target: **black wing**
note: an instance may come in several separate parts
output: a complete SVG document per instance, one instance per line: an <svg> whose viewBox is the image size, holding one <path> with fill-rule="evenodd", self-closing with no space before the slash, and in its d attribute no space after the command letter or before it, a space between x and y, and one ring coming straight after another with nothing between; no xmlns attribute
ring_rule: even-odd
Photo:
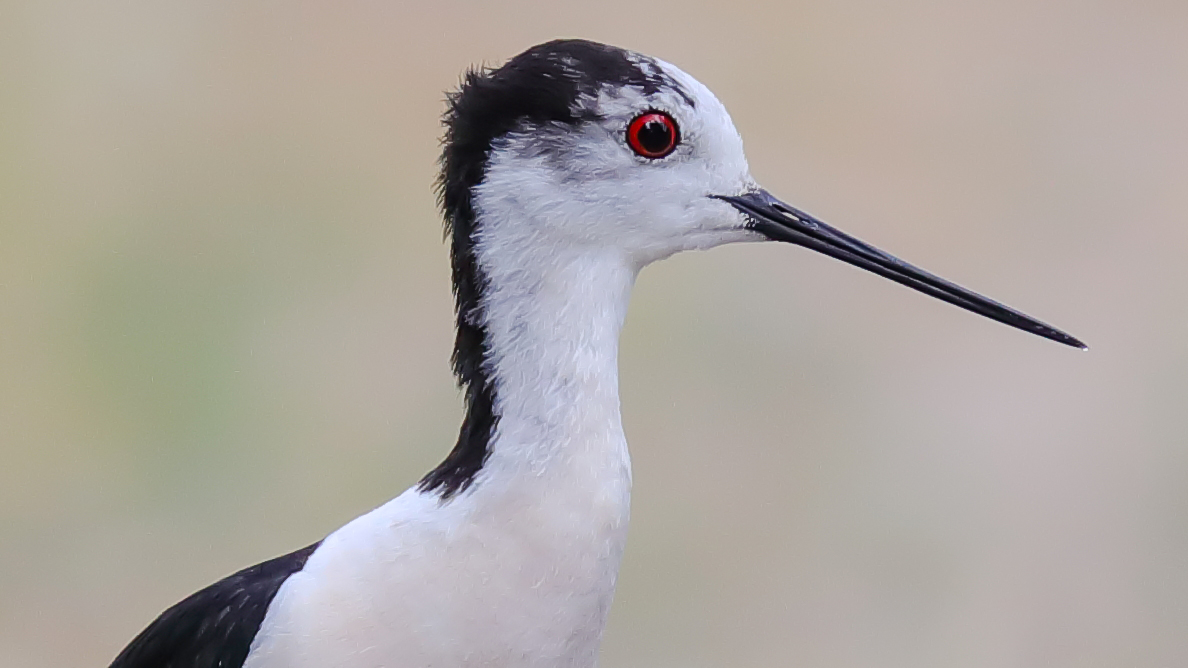
<svg viewBox="0 0 1188 668"><path fill-rule="evenodd" d="M302 568L321 541L305 548L247 568L225 578L193 594L165 611L136 637L114 660L109 668L241 668L271 602L285 579Z"/></svg>

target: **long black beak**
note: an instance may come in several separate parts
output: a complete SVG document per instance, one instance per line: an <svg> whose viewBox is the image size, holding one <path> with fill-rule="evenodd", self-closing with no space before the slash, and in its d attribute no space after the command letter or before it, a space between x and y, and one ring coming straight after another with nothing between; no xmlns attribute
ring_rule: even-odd
<svg viewBox="0 0 1188 668"><path fill-rule="evenodd" d="M800 245L870 271L906 286L986 317L1057 342L1082 349L1088 349L1081 341L1036 319L919 269L832 227L808 214L780 201L765 190L761 190L737 196L713 196L731 204L746 214L750 220L750 227L770 239Z"/></svg>

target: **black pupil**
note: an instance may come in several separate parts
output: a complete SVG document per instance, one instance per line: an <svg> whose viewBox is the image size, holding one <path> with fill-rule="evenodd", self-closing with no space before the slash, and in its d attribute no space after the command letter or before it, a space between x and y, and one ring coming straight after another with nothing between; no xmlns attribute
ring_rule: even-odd
<svg viewBox="0 0 1188 668"><path fill-rule="evenodd" d="M638 141L641 147L649 153L661 153L669 149L673 140L671 131L667 123L659 118L652 118L644 123L638 132Z"/></svg>

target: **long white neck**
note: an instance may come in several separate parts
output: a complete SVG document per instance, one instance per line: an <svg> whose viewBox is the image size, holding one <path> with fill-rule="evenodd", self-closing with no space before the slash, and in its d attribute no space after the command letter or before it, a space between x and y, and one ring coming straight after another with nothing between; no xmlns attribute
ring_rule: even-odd
<svg viewBox="0 0 1188 668"><path fill-rule="evenodd" d="M610 607L627 534L631 481L630 462L620 420L617 380L618 338L636 270L614 254L575 250L541 255L524 246L500 249L501 262L483 265L487 283L482 303L489 377L494 383L496 425L488 444L489 456L470 486L448 498L415 488L328 536L301 573L283 588L269 636L283 639L261 649L255 668L279 665L306 668L334 665L334 654L309 638L342 638L400 666L440 665L473 668L495 665L534 668L593 668ZM497 256L479 244L480 262ZM535 256L511 258L508 252Z"/></svg>
<svg viewBox="0 0 1188 668"><path fill-rule="evenodd" d="M618 341L636 271L620 256L612 252L597 252L588 248L542 253L523 246L518 254L506 245L494 250L480 245L477 253L488 282L482 305L487 347L487 372L494 385L494 411L498 419L490 444L490 456L479 478L479 484L515 484L526 476L570 489L576 482L619 484L630 481L629 460L621 425L618 389ZM489 261L498 250L498 262Z"/></svg>
<svg viewBox="0 0 1188 668"><path fill-rule="evenodd" d="M494 386L495 426L488 445L489 456L470 487L428 510L453 530L434 559L449 567L439 581L469 594L459 601L458 614L483 621L475 624L491 633L480 644L491 643L464 665L477 665L513 654L525 657L524 665L586 667L594 665L613 595L627 535L631 480L630 460L620 418L617 363L618 340L636 270L621 258L584 249L537 256L526 244L518 250L529 257L515 257L514 249L502 247L497 264L485 262L496 255L480 243L476 254L485 273L486 287L481 305L486 347L486 372Z"/></svg>

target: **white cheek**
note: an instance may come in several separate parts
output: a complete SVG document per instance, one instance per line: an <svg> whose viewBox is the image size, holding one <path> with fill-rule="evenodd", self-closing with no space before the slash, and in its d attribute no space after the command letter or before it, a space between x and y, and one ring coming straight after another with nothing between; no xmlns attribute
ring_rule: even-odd
<svg viewBox="0 0 1188 668"><path fill-rule="evenodd" d="M485 223L500 225L500 242L547 259L556 250L577 245L619 251L638 267L680 251L752 239L741 213L711 196L737 194L754 188L739 136L722 104L701 84L673 67L671 73L694 99L692 108L673 92L647 98L630 89L590 100L604 120L581 126L577 133L571 128L555 128L558 134L543 137L538 133L508 136L491 154L485 180L476 190L475 205ZM682 143L672 155L651 163L631 153L623 132L633 116L651 106L670 111L681 127Z"/></svg>

